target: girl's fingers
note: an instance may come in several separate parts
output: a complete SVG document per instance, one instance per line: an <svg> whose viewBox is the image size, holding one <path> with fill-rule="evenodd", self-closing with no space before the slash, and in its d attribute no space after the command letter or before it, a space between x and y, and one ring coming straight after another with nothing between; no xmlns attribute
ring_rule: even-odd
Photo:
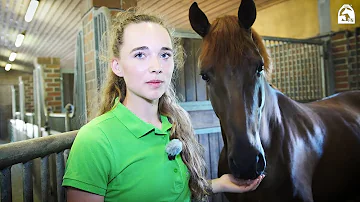
<svg viewBox="0 0 360 202"><path fill-rule="evenodd" d="M242 192L246 192L255 190L258 187L265 176L263 175L260 176L254 180L241 180L233 178L231 177L233 176L228 176L231 178L229 178L234 184L230 187L228 188L233 191L230 192L238 192L238 191Z"/></svg>
<svg viewBox="0 0 360 202"><path fill-rule="evenodd" d="M259 179L255 179L257 180L253 180L255 181L250 185L251 189L253 189L257 187L261 180Z"/></svg>
<svg viewBox="0 0 360 202"><path fill-rule="evenodd" d="M255 190L260 184L262 180L265 176L261 175L263 176L260 176L250 184L248 188L250 189L248 190Z"/></svg>

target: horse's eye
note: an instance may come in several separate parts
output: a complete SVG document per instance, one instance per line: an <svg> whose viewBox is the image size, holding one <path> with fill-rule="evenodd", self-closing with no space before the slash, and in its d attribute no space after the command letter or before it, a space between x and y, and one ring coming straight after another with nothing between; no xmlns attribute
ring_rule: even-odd
<svg viewBox="0 0 360 202"><path fill-rule="evenodd" d="M209 78L207 74L200 74L203 80L207 82L209 81Z"/></svg>
<svg viewBox="0 0 360 202"><path fill-rule="evenodd" d="M256 72L258 77L260 77L260 73L264 70L264 64L262 61L258 66L256 71L258 72Z"/></svg>

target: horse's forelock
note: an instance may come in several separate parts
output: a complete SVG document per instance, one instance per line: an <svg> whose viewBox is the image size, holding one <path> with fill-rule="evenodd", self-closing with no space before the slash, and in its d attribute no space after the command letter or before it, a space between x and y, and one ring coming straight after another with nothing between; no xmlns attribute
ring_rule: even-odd
<svg viewBox="0 0 360 202"><path fill-rule="evenodd" d="M208 34L204 37L202 46L202 50L199 57L200 63L202 68L208 68L212 67L223 68L229 65L233 67L239 67L241 63L242 56L244 55L244 50L248 49L253 50L253 43L245 30L241 29L240 26L235 26L238 22L238 18L235 16L225 16L220 18L215 19L211 26ZM269 56L267 52L264 44L260 36L252 29L252 36L253 40L259 51L264 60L264 69L266 73L268 78L271 73L271 68Z"/></svg>
<svg viewBox="0 0 360 202"><path fill-rule="evenodd" d="M212 67L223 68L228 65L233 66L237 66L241 63L239 55L243 55L244 46L246 45L242 31L239 26L233 26L238 23L238 19L234 16L223 16L225 17L218 18L212 23L208 34L203 39L202 51L199 58L204 68L208 67Z"/></svg>

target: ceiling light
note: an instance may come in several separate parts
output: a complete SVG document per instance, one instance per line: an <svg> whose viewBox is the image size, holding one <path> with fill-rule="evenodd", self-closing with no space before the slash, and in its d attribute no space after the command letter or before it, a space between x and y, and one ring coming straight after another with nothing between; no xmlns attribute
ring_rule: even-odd
<svg viewBox="0 0 360 202"><path fill-rule="evenodd" d="M6 64L5 69L7 71L9 71L11 68L11 64Z"/></svg>
<svg viewBox="0 0 360 202"><path fill-rule="evenodd" d="M17 53L13 52L12 52L9 57L9 61L14 61L16 59Z"/></svg>
<svg viewBox="0 0 360 202"><path fill-rule="evenodd" d="M29 6L25 15L25 20L26 22L30 22L33 18L39 3L39 1L35 0L31 0L29 4Z"/></svg>
<svg viewBox="0 0 360 202"><path fill-rule="evenodd" d="M16 40L15 45L16 47L20 47L23 41L25 36L24 33L20 33L22 34L18 34Z"/></svg>

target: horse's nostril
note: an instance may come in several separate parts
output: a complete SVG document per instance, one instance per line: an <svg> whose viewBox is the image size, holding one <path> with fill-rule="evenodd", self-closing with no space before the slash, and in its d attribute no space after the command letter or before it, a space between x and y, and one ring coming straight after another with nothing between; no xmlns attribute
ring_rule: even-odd
<svg viewBox="0 0 360 202"><path fill-rule="evenodd" d="M256 173L259 175L263 174L263 173L265 169L265 163L266 165L264 157L261 153L257 155L256 160L257 164L256 162Z"/></svg>

